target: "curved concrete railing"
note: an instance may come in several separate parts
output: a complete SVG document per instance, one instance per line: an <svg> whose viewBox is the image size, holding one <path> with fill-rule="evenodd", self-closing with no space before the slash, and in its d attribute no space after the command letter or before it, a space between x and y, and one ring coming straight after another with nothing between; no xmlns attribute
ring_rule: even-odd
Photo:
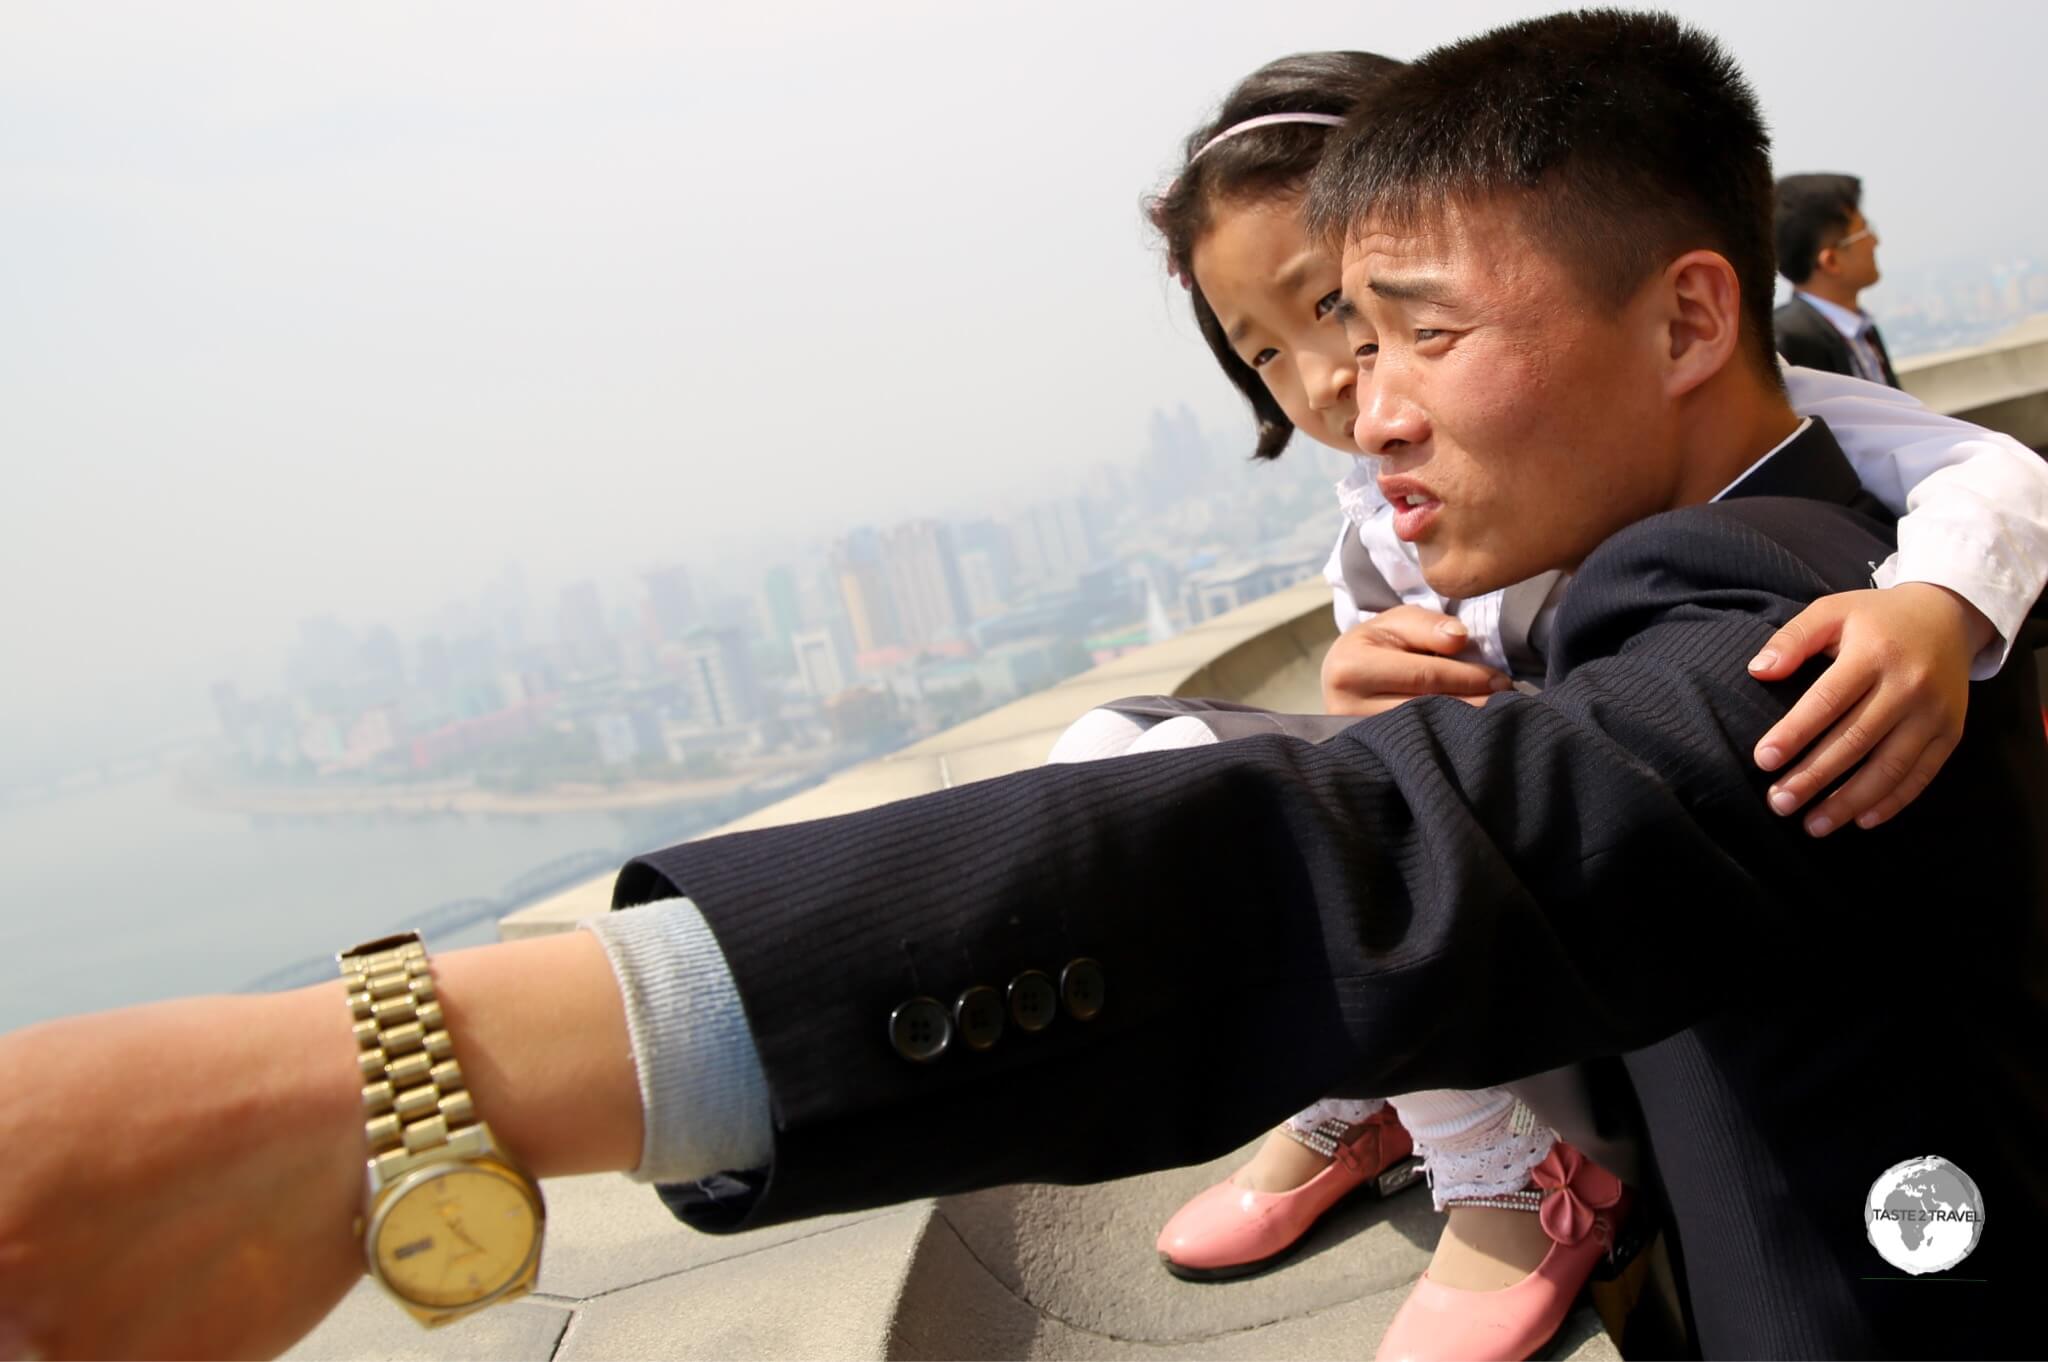
<svg viewBox="0 0 2048 1362"><path fill-rule="evenodd" d="M1906 359L1897 365L1902 387L1932 409L2007 433L2036 449L2048 446L2048 313L2034 317L1987 344Z"/></svg>

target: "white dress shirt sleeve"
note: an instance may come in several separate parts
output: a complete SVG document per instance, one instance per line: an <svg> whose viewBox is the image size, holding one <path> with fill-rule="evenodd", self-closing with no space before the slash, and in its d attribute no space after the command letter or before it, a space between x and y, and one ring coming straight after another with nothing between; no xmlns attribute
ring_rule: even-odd
<svg viewBox="0 0 2048 1362"><path fill-rule="evenodd" d="M727 962L703 917L688 899L673 899L587 920L578 925L600 938L621 991L644 1112L642 1161L633 1178L656 1183L689 1182L723 1172L764 1168L773 1158L773 1123L765 1075Z"/></svg>
<svg viewBox="0 0 2048 1362"><path fill-rule="evenodd" d="M1825 420L1867 490L1899 516L1897 552L1876 567L1872 582L1880 588L1915 581L1946 587L1974 605L1991 623L1998 636L1972 663L1972 680L1997 674L2022 623L2048 583L2048 462L2015 439L1931 411L1905 392L1842 375L1786 365L1787 392L1797 413Z"/></svg>

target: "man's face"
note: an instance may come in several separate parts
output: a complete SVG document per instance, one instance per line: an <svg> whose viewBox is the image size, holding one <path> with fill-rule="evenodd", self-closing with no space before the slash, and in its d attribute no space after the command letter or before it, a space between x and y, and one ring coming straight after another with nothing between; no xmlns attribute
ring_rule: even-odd
<svg viewBox="0 0 2048 1362"><path fill-rule="evenodd" d="M1537 246L1512 208L1496 203L1449 205L1432 221L1396 231L1367 220L1342 253L1343 313L1359 359L1357 445L1380 460L1380 487L1394 507L1396 533L1417 546L1426 579L1441 594L1459 598L1496 589L1553 568L1573 567L1613 531L1672 505L1678 458L1675 412L1659 381L1658 346L1670 346L1649 284L1617 312L1589 297L1562 263Z"/></svg>
<svg viewBox="0 0 2048 1362"><path fill-rule="evenodd" d="M1834 267L1844 285L1858 291L1874 286L1879 281L1880 275L1876 260L1876 252L1879 242L1875 230L1859 210L1851 213L1847 228L1829 249Z"/></svg>

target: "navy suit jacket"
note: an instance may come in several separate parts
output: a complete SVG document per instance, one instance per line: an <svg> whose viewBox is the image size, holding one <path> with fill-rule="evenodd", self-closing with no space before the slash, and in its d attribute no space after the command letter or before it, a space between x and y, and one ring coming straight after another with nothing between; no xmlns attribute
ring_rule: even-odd
<svg viewBox="0 0 2048 1362"><path fill-rule="evenodd" d="M1620 1057L1639 1099L1697 1340L1709 1356L1956 1355L2040 1350L2002 1322L2037 1288L2048 1227L2047 759L2030 658L1973 687L1966 734L1938 781L1891 824L1816 841L1768 810L1751 748L1819 671L1763 686L1744 664L1775 628L1821 594L1865 586L1894 536L1819 422L1722 500L1653 517L1614 535L1583 563L1558 615L1543 694L1414 701L1318 745L1281 736L1025 772L843 817L684 844L632 862L616 886L620 906L687 893L704 912L732 968L771 1091L776 1149L769 1170L663 1190L679 1215L706 1228L738 1228L1011 1182L1102 1180L1219 1156L1325 1092L1484 1087L1584 1059ZM887 1019L908 998L941 999L1082 958L1101 962L1103 1009L914 1064L892 1049ZM1871 1183L1897 1162L1934 1153L1975 1178L1987 1204L1983 1245L1941 1282L1906 1278L1871 1248L1862 1208Z"/></svg>

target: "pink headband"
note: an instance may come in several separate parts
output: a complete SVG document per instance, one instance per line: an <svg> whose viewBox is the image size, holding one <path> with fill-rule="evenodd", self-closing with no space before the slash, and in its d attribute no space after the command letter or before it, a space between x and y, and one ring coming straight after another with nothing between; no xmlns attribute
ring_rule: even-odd
<svg viewBox="0 0 2048 1362"><path fill-rule="evenodd" d="M1221 131L1208 141L1189 158L1190 165L1216 145L1246 132L1264 127L1288 124L1314 124L1336 127L1342 126L1346 120L1343 116L1304 112L1283 112L1250 118Z"/></svg>
<svg viewBox="0 0 2048 1362"><path fill-rule="evenodd" d="M1312 124L1340 128L1347 120L1341 116L1308 112L1282 112L1250 118L1226 128L1205 142L1188 160L1190 166L1217 145L1241 134L1265 127L1292 124ZM1168 271L1187 289L1192 290L1191 275L1181 262L1169 258ZM1171 196L1177 183L1166 191Z"/></svg>

